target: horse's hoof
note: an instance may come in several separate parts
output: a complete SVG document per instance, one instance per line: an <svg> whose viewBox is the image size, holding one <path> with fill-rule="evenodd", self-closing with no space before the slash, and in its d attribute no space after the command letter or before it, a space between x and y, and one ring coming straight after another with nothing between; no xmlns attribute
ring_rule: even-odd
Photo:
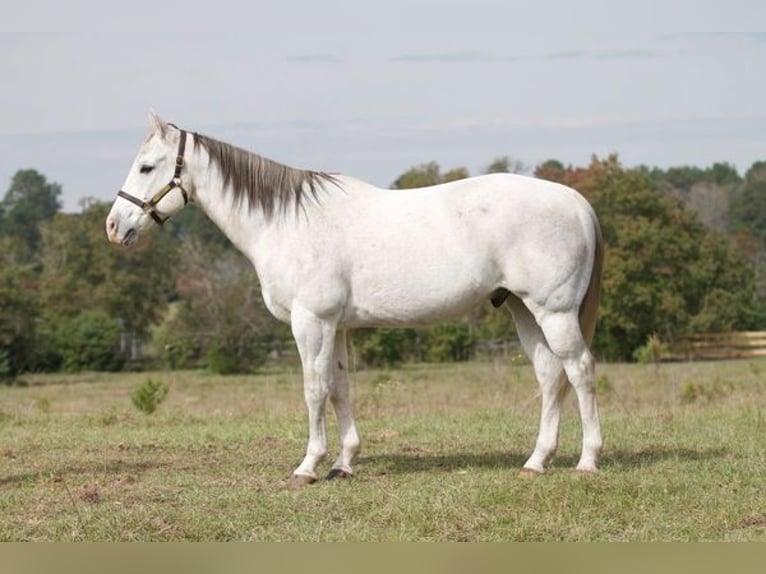
<svg viewBox="0 0 766 574"><path fill-rule="evenodd" d="M543 475L543 472L530 468L525 468L527 467L523 468L519 471L519 476L524 477L538 477Z"/></svg>
<svg viewBox="0 0 766 574"><path fill-rule="evenodd" d="M298 490L303 488L317 481L318 480L314 477L306 475L299 475L293 474L288 481L287 485L290 490Z"/></svg>
<svg viewBox="0 0 766 574"><path fill-rule="evenodd" d="M352 473L339 468L334 468L327 474L326 480L341 479L345 479L347 480L353 478L353 474Z"/></svg>
<svg viewBox="0 0 766 574"><path fill-rule="evenodd" d="M575 474L587 476L595 475L599 473L598 468L594 466L585 466L581 467L579 466L574 469Z"/></svg>

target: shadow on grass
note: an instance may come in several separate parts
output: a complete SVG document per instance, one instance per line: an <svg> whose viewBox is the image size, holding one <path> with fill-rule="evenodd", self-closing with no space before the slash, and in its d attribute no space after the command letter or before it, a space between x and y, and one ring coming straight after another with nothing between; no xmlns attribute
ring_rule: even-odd
<svg viewBox="0 0 766 574"><path fill-rule="evenodd" d="M699 449L666 447L662 446L652 446L636 451L620 450L608 452L603 454L600 465L603 469L610 468L618 469L625 468L631 469L647 467L669 461L682 463L715 460L727 456L729 450L722 448L703 448Z"/></svg>
<svg viewBox="0 0 766 574"><path fill-rule="evenodd" d="M94 463L86 465L68 465L61 468L33 471L4 477L0 476L0 487L7 486L17 486L28 483L36 483L40 481L48 481L57 482L64 478L76 475L94 474L99 475L115 475L138 474L159 468L170 466L166 461L140 461L134 462L112 461L105 463Z"/></svg>
<svg viewBox="0 0 766 574"><path fill-rule="evenodd" d="M402 474L439 471L450 472L473 468L520 469L527 458L523 455L504 452L485 452L483 453L457 453L441 455L394 453L359 458L357 462L374 467L382 467L381 474Z"/></svg>
<svg viewBox="0 0 766 574"><path fill-rule="evenodd" d="M452 472L474 468L514 470L520 470L527 458L528 454L510 453L497 451L480 453L424 454L400 453L391 453L374 456L360 457L358 461L370 467L381 467L380 474L403 474L423 472ZM681 463L719 459L727 455L727 450L722 448L691 449L685 448L648 447L638 451L621 450L604 453L600 460L600 469L616 471L649 467L669 461L677 461ZM553 458L551 467L560 468L575 468L579 457L572 455L561 455Z"/></svg>

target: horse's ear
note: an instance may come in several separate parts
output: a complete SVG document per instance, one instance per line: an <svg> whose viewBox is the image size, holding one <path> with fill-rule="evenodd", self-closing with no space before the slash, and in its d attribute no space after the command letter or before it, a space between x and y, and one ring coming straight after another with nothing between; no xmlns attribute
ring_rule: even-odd
<svg viewBox="0 0 766 574"><path fill-rule="evenodd" d="M168 124L158 116L154 110L149 110L148 117L150 126L154 133L158 133L164 138L167 132L168 128Z"/></svg>

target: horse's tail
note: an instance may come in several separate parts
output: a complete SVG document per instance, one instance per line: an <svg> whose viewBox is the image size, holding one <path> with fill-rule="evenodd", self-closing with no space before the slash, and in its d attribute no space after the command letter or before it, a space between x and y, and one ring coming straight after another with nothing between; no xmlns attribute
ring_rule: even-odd
<svg viewBox="0 0 766 574"><path fill-rule="evenodd" d="M604 261L604 253L602 232L597 218L595 213L591 212L591 216L593 223L596 241L595 246L594 258L589 285L580 306L579 315L581 330L589 346L594 336L597 319L598 309L600 295L600 287Z"/></svg>

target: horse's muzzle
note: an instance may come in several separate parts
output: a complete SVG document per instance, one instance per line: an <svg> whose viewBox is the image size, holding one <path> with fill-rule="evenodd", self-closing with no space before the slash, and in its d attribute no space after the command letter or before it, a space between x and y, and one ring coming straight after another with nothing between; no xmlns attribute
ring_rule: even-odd
<svg viewBox="0 0 766 574"><path fill-rule="evenodd" d="M110 215L106 221L106 231L109 242L118 243L124 246L132 245L136 241L138 233L134 227L127 230L122 237L120 237L119 230L119 225L116 218Z"/></svg>
<svg viewBox="0 0 766 574"><path fill-rule="evenodd" d="M137 233L135 228L130 228L125 234L122 239L121 244L124 246L130 246L136 241L137 237Z"/></svg>

